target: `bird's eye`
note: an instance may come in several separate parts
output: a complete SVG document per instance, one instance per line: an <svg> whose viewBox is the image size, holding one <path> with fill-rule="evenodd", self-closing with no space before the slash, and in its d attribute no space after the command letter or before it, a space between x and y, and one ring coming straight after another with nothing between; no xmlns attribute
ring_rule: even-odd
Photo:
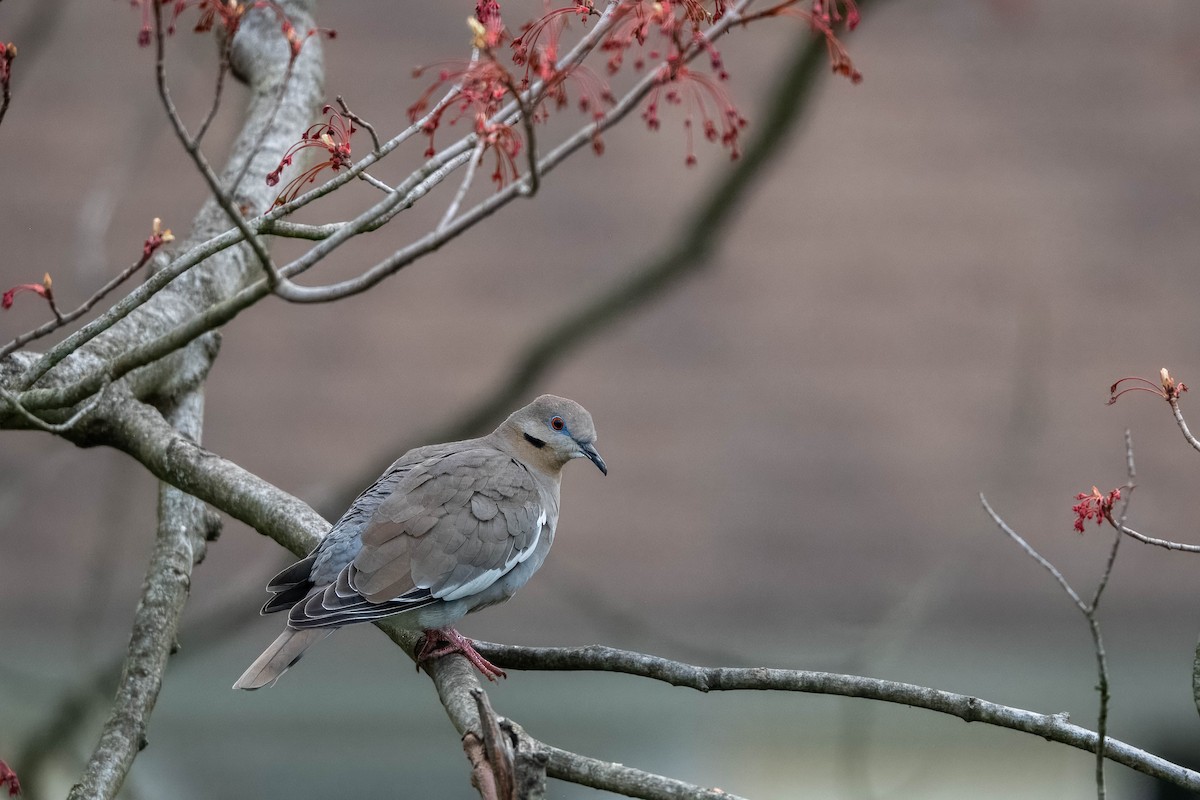
<svg viewBox="0 0 1200 800"><path fill-rule="evenodd" d="M559 416L555 416L550 420L550 424L552 428L556 431L560 431L564 429L565 425L564 420Z"/></svg>

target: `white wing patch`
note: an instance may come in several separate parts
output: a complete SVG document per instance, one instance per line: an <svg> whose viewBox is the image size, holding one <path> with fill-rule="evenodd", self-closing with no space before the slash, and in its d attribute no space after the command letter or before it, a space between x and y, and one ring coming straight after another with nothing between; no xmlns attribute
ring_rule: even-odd
<svg viewBox="0 0 1200 800"><path fill-rule="evenodd" d="M544 508L536 521L536 527L532 541L529 547L522 551L516 552L506 561L503 567L486 570L470 580L454 588L445 587L439 592L434 592L433 596L447 602L457 600L477 593L492 585L498 579L509 572L518 564L528 559L535 551L547 519Z"/></svg>

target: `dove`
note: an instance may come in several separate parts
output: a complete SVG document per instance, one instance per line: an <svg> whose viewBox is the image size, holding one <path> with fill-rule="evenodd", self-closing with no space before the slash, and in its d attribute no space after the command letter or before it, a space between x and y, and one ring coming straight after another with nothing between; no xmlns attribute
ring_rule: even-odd
<svg viewBox="0 0 1200 800"><path fill-rule="evenodd" d="M453 627L464 615L508 600L540 569L552 544L558 522L561 473L567 461L586 457L607 476L607 465L595 447L596 433L591 414L575 401L544 394L511 415L487 437L411 449L392 464L374 484L364 490L310 554L278 574L266 587L273 595L262 608L262 614L287 611L287 627L234 684L234 689L256 689L274 683L312 645L342 626L395 616L403 627L424 632L416 657L418 665L450 653L462 653L488 680L506 676Z"/></svg>

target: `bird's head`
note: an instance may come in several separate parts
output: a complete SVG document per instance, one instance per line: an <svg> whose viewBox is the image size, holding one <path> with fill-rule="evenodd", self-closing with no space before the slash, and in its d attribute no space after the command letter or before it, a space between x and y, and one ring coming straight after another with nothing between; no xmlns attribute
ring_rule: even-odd
<svg viewBox="0 0 1200 800"><path fill-rule="evenodd" d="M528 405L513 413L501 427L507 427L533 461L540 461L557 469L573 458L585 457L590 460L606 475L608 466L595 448L596 432L592 418L588 411L574 401L551 395L542 395Z"/></svg>

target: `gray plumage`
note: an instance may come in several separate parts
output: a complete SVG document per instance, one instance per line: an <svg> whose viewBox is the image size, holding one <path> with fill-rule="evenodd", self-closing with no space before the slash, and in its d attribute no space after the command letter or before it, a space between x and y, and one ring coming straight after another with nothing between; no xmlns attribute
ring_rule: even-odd
<svg viewBox="0 0 1200 800"><path fill-rule="evenodd" d="M399 614L404 626L440 635L451 646L429 649L422 659L453 651L463 652L487 677L504 674L481 658L451 626L468 613L509 599L542 564L554 539L559 513L559 488L562 465L573 458L587 457L606 475L607 466L594 447L596 435L590 414L574 401L545 394L508 417L494 432L482 438L417 448L406 453L360 495L311 554L278 574L267 587L275 595L263 606L263 613L288 610L287 628L233 686L249 690L273 683L309 646L340 626Z"/></svg>

